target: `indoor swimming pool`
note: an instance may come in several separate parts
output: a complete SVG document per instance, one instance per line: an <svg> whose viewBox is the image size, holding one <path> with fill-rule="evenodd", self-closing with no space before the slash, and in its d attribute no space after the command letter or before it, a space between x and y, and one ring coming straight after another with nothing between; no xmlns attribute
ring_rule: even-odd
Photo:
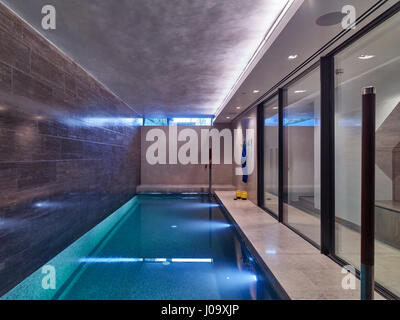
<svg viewBox="0 0 400 320"><path fill-rule="evenodd" d="M219 204L207 195L188 194L186 195L138 195L106 219L84 235L6 294L0 299L45 300L186 300L220 300L280 299L281 295L271 284L257 265L232 225L228 220Z"/></svg>

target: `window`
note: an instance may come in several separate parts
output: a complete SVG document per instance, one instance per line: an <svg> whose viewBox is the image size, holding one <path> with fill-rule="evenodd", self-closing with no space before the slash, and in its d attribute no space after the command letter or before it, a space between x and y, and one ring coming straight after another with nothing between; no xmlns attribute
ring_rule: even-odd
<svg viewBox="0 0 400 320"><path fill-rule="evenodd" d="M173 125L192 126L212 126L212 118L172 118L170 119L169 120L169 125Z"/></svg>
<svg viewBox="0 0 400 320"><path fill-rule="evenodd" d="M174 117L172 118L145 118L144 125L147 126L166 126L170 125L189 126L212 126L213 124L213 119L212 117L188 118L178 117Z"/></svg>
<svg viewBox="0 0 400 320"><path fill-rule="evenodd" d="M144 125L145 126L167 126L168 124L168 119L166 118L145 118Z"/></svg>
<svg viewBox="0 0 400 320"><path fill-rule="evenodd" d="M286 88L285 92L287 104L283 109L283 221L298 231L316 244L320 245L320 69L316 68L298 81Z"/></svg>

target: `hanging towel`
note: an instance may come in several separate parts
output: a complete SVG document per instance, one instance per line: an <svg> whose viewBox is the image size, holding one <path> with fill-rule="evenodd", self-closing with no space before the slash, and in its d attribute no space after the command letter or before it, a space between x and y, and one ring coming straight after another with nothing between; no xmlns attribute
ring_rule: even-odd
<svg viewBox="0 0 400 320"><path fill-rule="evenodd" d="M244 183L247 183L248 179L247 170L247 157L246 142L243 143L242 156L241 161L242 165L242 169L243 173L242 180Z"/></svg>

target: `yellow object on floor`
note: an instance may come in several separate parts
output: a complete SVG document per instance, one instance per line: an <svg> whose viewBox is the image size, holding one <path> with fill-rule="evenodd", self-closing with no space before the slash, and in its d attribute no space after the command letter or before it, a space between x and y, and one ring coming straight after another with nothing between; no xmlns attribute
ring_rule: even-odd
<svg viewBox="0 0 400 320"><path fill-rule="evenodd" d="M241 194L241 199L243 200L247 200L248 196L248 193L246 191L242 191Z"/></svg>
<svg viewBox="0 0 400 320"><path fill-rule="evenodd" d="M239 190L237 190L236 193L236 198L238 199L242 198L241 197L242 192Z"/></svg>

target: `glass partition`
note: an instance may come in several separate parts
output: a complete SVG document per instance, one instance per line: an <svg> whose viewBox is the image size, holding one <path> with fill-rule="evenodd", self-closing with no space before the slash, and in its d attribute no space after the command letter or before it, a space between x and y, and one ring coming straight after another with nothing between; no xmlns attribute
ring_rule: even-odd
<svg viewBox="0 0 400 320"><path fill-rule="evenodd" d="M286 89L287 103L283 110L283 171L284 177L283 190L283 216L284 222L318 245L320 244L320 68L315 68L304 77Z"/></svg>
<svg viewBox="0 0 400 320"><path fill-rule="evenodd" d="M360 264L361 185L361 113L362 109L361 90L367 86L375 86L377 91L376 130L376 191L375 280L396 294L400 296L400 76L400 41L398 41L400 32L400 15L397 14L346 49L335 57L336 79L335 128L335 213L336 255L359 268Z"/></svg>
<svg viewBox="0 0 400 320"><path fill-rule="evenodd" d="M278 96L275 97L263 105L264 111L264 187L263 207L278 217L278 209L279 205L278 201L279 187L278 175L279 176L278 152L279 148L279 105Z"/></svg>

